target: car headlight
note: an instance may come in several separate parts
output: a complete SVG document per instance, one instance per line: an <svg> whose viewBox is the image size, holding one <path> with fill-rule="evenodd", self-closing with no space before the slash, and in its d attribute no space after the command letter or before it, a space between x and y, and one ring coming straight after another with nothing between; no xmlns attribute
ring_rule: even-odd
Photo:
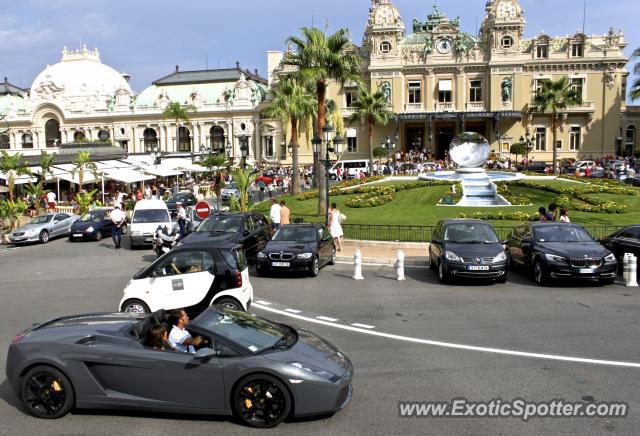
<svg viewBox="0 0 640 436"><path fill-rule="evenodd" d="M507 260L507 256L505 252L501 252L493 259L493 263L505 262Z"/></svg>
<svg viewBox="0 0 640 436"><path fill-rule="evenodd" d="M567 259L564 257L551 254L544 254L544 256L547 260L551 262L562 263L566 263Z"/></svg>
<svg viewBox="0 0 640 436"><path fill-rule="evenodd" d="M289 365L304 371L320 377L330 381L334 381L340 378L339 377L322 369L313 366L305 363L295 362L290 362Z"/></svg>
<svg viewBox="0 0 640 436"><path fill-rule="evenodd" d="M267 254L263 252L259 252L257 256L259 259L263 259L267 258Z"/></svg>
<svg viewBox="0 0 640 436"><path fill-rule="evenodd" d="M91 226L89 227L85 230L85 232L90 233L94 231L95 230L94 227Z"/></svg>
<svg viewBox="0 0 640 436"><path fill-rule="evenodd" d="M462 262L462 259L456 254L450 251L446 251L445 254L445 258L450 261L457 262Z"/></svg>
<svg viewBox="0 0 640 436"><path fill-rule="evenodd" d="M613 254L608 254L604 259L605 262L615 262L617 261L615 255Z"/></svg>
<svg viewBox="0 0 640 436"><path fill-rule="evenodd" d="M305 260L311 259L311 258L313 255L313 253L300 253L302 254L298 254L297 257L298 259Z"/></svg>

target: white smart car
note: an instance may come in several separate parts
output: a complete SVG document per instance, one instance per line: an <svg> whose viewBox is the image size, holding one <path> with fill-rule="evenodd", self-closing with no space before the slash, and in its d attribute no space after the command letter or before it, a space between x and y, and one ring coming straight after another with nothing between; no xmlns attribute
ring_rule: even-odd
<svg viewBox="0 0 640 436"><path fill-rule="evenodd" d="M124 312L150 313L162 309L166 310L184 308L190 316L194 317L213 304L247 312L253 300L253 289L249 280L248 265L241 248L233 243L228 245L179 247L170 251L136 274L125 288L118 309Z"/></svg>

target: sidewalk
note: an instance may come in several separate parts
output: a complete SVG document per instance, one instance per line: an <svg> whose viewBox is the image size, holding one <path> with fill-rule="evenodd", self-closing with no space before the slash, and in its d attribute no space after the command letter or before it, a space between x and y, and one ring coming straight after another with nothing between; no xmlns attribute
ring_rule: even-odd
<svg viewBox="0 0 640 436"><path fill-rule="evenodd" d="M343 245L343 251L337 253L337 262L353 263L356 249L360 249L362 256L362 264L390 265L394 265L397 259L397 251L402 250L405 255L405 266L428 266L428 243L412 243L350 240L344 240Z"/></svg>

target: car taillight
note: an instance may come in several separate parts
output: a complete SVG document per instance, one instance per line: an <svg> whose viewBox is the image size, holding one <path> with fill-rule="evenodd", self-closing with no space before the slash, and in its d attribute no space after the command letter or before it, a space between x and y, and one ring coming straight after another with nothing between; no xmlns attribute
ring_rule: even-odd
<svg viewBox="0 0 640 436"><path fill-rule="evenodd" d="M240 288L241 287L242 287L243 280L242 279L242 274L240 271L236 271L236 287Z"/></svg>
<svg viewBox="0 0 640 436"><path fill-rule="evenodd" d="M27 335L27 333L21 333L17 335L12 339L11 344L16 344L22 341Z"/></svg>

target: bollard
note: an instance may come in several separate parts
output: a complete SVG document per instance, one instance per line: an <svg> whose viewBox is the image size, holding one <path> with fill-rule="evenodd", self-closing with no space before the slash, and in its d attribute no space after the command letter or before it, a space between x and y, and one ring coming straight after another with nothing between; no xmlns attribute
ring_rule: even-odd
<svg viewBox="0 0 640 436"><path fill-rule="evenodd" d="M404 265L405 255L403 251L402 250L398 250L397 255L397 261L395 265L397 277L397 281L403 281L405 280L404 269Z"/></svg>
<svg viewBox="0 0 640 436"><path fill-rule="evenodd" d="M633 254L629 254L627 260L628 264L624 267L627 271L627 277L625 281L625 286L630 287L638 287L637 278L637 258Z"/></svg>
<svg viewBox="0 0 640 436"><path fill-rule="evenodd" d="M627 282L628 284L629 273L628 271L630 262L629 261L629 256L632 254L628 253L625 253L623 257L623 280L626 286Z"/></svg>
<svg viewBox="0 0 640 436"><path fill-rule="evenodd" d="M355 280L364 280L364 277L362 275L362 257L360 249L356 249L354 255L354 274L352 278Z"/></svg>

